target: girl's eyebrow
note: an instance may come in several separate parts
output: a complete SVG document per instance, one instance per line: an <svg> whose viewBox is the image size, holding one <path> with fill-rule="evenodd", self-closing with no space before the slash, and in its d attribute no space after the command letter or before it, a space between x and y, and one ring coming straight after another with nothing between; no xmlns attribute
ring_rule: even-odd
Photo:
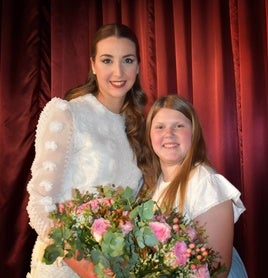
<svg viewBox="0 0 268 278"><path fill-rule="evenodd" d="M122 57L123 58L132 57L136 57L136 55L134 54L127 54ZM107 57L111 58L114 56L110 54L103 54L99 56L102 57Z"/></svg>

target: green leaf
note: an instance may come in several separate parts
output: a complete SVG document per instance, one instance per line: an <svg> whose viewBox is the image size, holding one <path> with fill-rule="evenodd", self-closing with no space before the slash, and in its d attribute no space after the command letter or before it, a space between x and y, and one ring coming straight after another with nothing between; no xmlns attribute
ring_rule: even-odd
<svg viewBox="0 0 268 278"><path fill-rule="evenodd" d="M126 187L123 193L123 198L129 200L127 199L132 199L133 195L133 189L129 188L131 187Z"/></svg>
<svg viewBox="0 0 268 278"><path fill-rule="evenodd" d="M120 233L118 233L106 232L101 243L101 248L103 252L103 253L108 254L112 257L120 256L120 255L124 254L124 248L125 244L123 235Z"/></svg>
<svg viewBox="0 0 268 278"><path fill-rule="evenodd" d="M142 220L148 220L152 219L154 214L154 210L153 210L155 202L152 200L150 200L146 202L141 205L140 204L139 214Z"/></svg>
<svg viewBox="0 0 268 278"><path fill-rule="evenodd" d="M143 228L139 229L135 229L134 232L138 245L140 248L144 248L145 246L143 234Z"/></svg>
<svg viewBox="0 0 268 278"><path fill-rule="evenodd" d="M44 255L42 260L47 264L53 264L55 262L58 257L63 257L64 255L64 251L62 247L63 246L53 244L46 247Z"/></svg>
<svg viewBox="0 0 268 278"><path fill-rule="evenodd" d="M131 211L129 215L130 219L132 219L132 220L136 218L136 217L139 213L139 211L140 207L138 206L136 207Z"/></svg>
<svg viewBox="0 0 268 278"><path fill-rule="evenodd" d="M153 231L148 227L144 227L143 234L144 242L146 246L154 246L158 244L158 241Z"/></svg>

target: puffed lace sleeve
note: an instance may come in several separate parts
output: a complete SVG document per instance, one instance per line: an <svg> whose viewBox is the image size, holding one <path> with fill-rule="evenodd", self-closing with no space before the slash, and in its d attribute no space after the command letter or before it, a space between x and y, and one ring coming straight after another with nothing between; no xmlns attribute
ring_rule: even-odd
<svg viewBox="0 0 268 278"><path fill-rule="evenodd" d="M62 184L69 157L71 146L73 130L72 116L69 107L69 103L66 101L58 98L54 98L49 102L48 102L41 114L38 122L35 141L35 158L31 167L32 177L27 186L29 197L27 208L30 220L30 224L41 238L45 241L48 231L52 225L52 221L48 217L49 212L55 209L56 200L59 200L63 185Z"/></svg>

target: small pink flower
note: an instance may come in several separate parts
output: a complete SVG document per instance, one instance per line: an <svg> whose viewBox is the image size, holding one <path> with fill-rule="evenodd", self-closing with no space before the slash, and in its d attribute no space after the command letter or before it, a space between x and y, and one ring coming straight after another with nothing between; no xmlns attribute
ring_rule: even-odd
<svg viewBox="0 0 268 278"><path fill-rule="evenodd" d="M194 243L190 243L189 246L190 249L194 249L195 248L195 244Z"/></svg>
<svg viewBox="0 0 268 278"><path fill-rule="evenodd" d="M122 214L124 216L129 216L130 212L131 211L123 211Z"/></svg>
<svg viewBox="0 0 268 278"><path fill-rule="evenodd" d="M109 207L114 204L114 200L111 198L105 198L100 200L102 204L103 204Z"/></svg>
<svg viewBox="0 0 268 278"><path fill-rule="evenodd" d="M98 199L94 199L94 200L89 201L88 204L93 211L97 211L100 207L99 204L99 200Z"/></svg>
<svg viewBox="0 0 268 278"><path fill-rule="evenodd" d="M156 237L159 242L163 243L167 242L167 241L171 236L171 227L166 223L156 222L152 222L148 224L150 225L149 226L153 231Z"/></svg>
<svg viewBox="0 0 268 278"><path fill-rule="evenodd" d="M179 220L176 216L173 220L174 225L175 224L179 222Z"/></svg>
<svg viewBox="0 0 268 278"><path fill-rule="evenodd" d="M191 227L187 227L187 233L191 241L194 241L196 237L197 233L195 229Z"/></svg>
<svg viewBox="0 0 268 278"><path fill-rule="evenodd" d="M61 204L58 204L58 209L61 214L64 212L65 206L63 203L59 203Z"/></svg>
<svg viewBox="0 0 268 278"><path fill-rule="evenodd" d="M185 242L183 241L181 242L176 242L176 244L174 246L174 251L176 258L176 263L179 265L185 265L187 260L187 246Z"/></svg>
<svg viewBox="0 0 268 278"><path fill-rule="evenodd" d="M110 221L108 220L102 219L104 218L98 218L100 219L95 219L93 223L91 228L91 232L94 238L97 242L99 242L101 241L103 236L107 230L110 226Z"/></svg>
<svg viewBox="0 0 268 278"><path fill-rule="evenodd" d="M206 265L202 265L198 266L197 267L194 271L195 275L194 277L197 278L209 278L210 276L209 271L207 265L206 263Z"/></svg>
<svg viewBox="0 0 268 278"><path fill-rule="evenodd" d="M128 221L124 223L123 221L120 221L119 225L122 231L123 235L125 235L129 233L129 232L133 230L133 224L129 221Z"/></svg>
<svg viewBox="0 0 268 278"><path fill-rule="evenodd" d="M83 213L84 209L88 207L89 206L89 202L85 203L83 203L83 204L77 207L76 212L79 214Z"/></svg>
<svg viewBox="0 0 268 278"><path fill-rule="evenodd" d="M176 232L179 232L180 228L178 224L174 224L173 226L173 230Z"/></svg>
<svg viewBox="0 0 268 278"><path fill-rule="evenodd" d="M155 219L160 222L164 221L164 219L165 219L163 215L157 215L156 214Z"/></svg>
<svg viewBox="0 0 268 278"><path fill-rule="evenodd" d="M74 202L72 201L70 201L66 203L66 206L69 207L73 207L74 206Z"/></svg>

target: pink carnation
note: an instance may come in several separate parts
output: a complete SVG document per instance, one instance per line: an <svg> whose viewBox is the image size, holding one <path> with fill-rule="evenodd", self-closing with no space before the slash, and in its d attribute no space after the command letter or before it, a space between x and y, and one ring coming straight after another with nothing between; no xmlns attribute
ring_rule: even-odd
<svg viewBox="0 0 268 278"><path fill-rule="evenodd" d="M93 223L91 228L91 232L94 238L97 242L99 242L101 241L103 236L107 230L110 226L110 221L108 220L102 219L104 218L98 218L100 219L95 219Z"/></svg>
<svg viewBox="0 0 268 278"><path fill-rule="evenodd" d="M176 242L176 244L174 246L174 253L176 257L176 263L179 265L185 265L187 260L187 246L185 242L183 241L181 242Z"/></svg>
<svg viewBox="0 0 268 278"><path fill-rule="evenodd" d="M167 242L167 241L171 236L171 230L170 226L166 223L158 222L151 222L149 225L149 226L153 231L156 237L159 242L163 243Z"/></svg>

